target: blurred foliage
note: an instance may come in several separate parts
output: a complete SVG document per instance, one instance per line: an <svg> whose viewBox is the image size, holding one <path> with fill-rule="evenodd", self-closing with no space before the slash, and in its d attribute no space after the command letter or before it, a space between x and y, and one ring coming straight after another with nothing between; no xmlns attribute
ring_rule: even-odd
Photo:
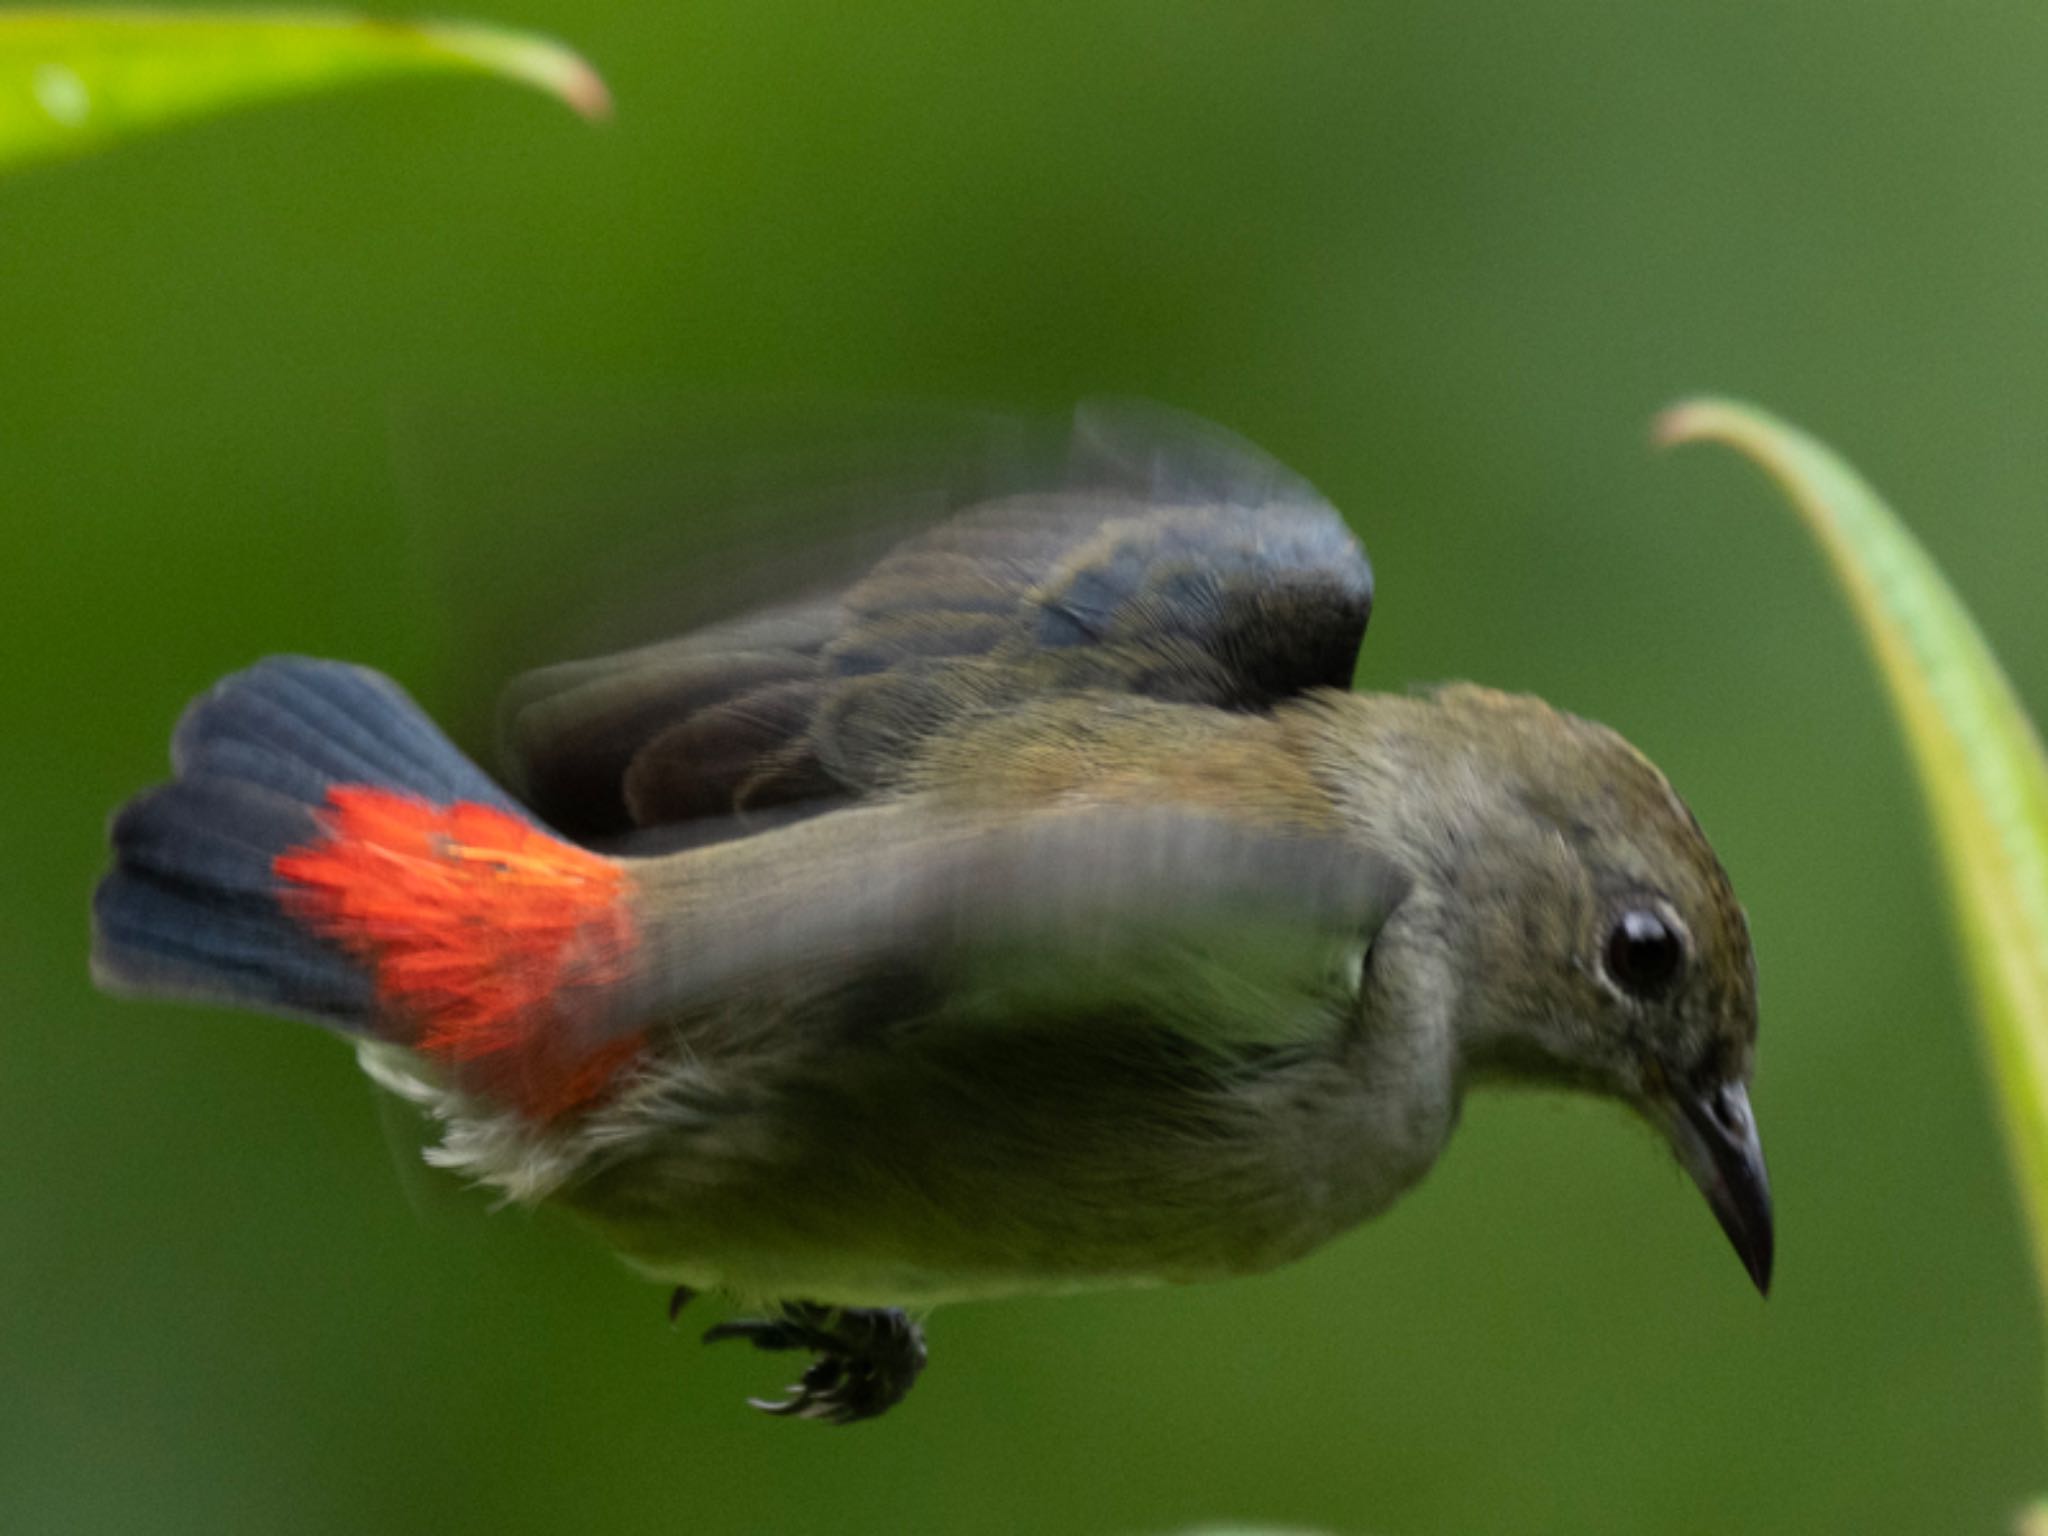
<svg viewBox="0 0 2048 1536"><path fill-rule="evenodd" d="M342 14L183 13L169 10L80 10L0 13L0 168L86 152L135 134L243 105L384 78L424 74L487 74L525 83L555 95L585 116L603 116L610 110L604 84L583 60L550 40L462 23L410 24Z"/></svg>
<svg viewBox="0 0 2048 1536"><path fill-rule="evenodd" d="M615 132L572 136L481 91L285 103L0 186L0 457L13 577L0 611L8 747L0 766L0 958L11 1018L0 1091L0 1358L10 1386L0 1499L9 1530L351 1532L1142 1531L1225 1520L1387 1533L1993 1529L2040 1468L2039 1327L1915 808L1863 661L1784 536L1716 514L1721 482L1646 464L1634 428L1649 404L1714 382L1824 425L1909 505L1946 507L1921 533L2005 654L2020 698L2048 697L2040 599L2048 378L2046 19L2037 8L1482 0L1467 6L1075 0L1024 8L738 0L505 0L509 20L585 42L621 98ZM579 426L634 442L703 440L702 406L744 398L941 400L1052 412L1092 392L1153 394L1267 444L1352 512L1381 576L1363 687L1463 676L1534 691L1621 728L1669 770L1710 829L1750 909L1765 983L1760 1113L1780 1206L1780 1275L1760 1308L1669 1159L1618 1113L1549 1099L1477 1096L1444 1166L1391 1216L1288 1271L1236 1285L948 1309L930 1324L936 1367L906 1411L867 1430L807 1435L745 1413L759 1361L710 1357L659 1325L661 1299L560 1223L499 1213L421 1173L333 1042L273 1022L106 1002L85 983L85 911L107 808L158 773L176 710L216 675L272 649L347 655L386 668L479 740L504 659L470 636L538 633L591 591L608 543L606 455L547 459ZM424 496L419 425L448 403L557 431L510 434L522 495ZM507 570L551 569L570 596L538 604Z"/></svg>
<svg viewBox="0 0 2048 1536"><path fill-rule="evenodd" d="M1700 400L1676 407L1660 421L1659 435L1666 443L1721 441L1748 455L1777 480L1823 546L1884 675L1928 803L1966 951L2010 1140L2013 1165L2034 1240L2037 1277L2048 1294L2048 767L2038 734L1974 621L1924 551L1867 483L1822 444L1751 407Z"/></svg>

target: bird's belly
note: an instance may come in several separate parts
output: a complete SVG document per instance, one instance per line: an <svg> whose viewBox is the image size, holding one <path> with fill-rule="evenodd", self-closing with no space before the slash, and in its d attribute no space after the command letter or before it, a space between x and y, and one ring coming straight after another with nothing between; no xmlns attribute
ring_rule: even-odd
<svg viewBox="0 0 2048 1536"><path fill-rule="evenodd" d="M790 1086L761 1107L663 1131L567 1197L638 1267L671 1282L759 1297L875 1306L1206 1279L1257 1272L1291 1260L1389 1204L1433 1161L1447 1128L1377 1097L1346 1068L1321 1060L1275 1061L1236 1070L1163 1070L1160 1061L1083 1060L1075 1073L983 1052L970 1068L920 1059Z"/></svg>

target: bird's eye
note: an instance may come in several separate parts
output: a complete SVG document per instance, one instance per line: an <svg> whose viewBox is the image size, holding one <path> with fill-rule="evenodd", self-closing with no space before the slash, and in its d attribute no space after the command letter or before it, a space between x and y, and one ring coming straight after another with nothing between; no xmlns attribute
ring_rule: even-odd
<svg viewBox="0 0 2048 1536"><path fill-rule="evenodd" d="M1685 943L1674 923L1655 910L1645 907L1624 911L1609 932L1604 955L1605 968L1612 982L1629 996L1648 1001L1661 996L1676 983L1685 960Z"/></svg>

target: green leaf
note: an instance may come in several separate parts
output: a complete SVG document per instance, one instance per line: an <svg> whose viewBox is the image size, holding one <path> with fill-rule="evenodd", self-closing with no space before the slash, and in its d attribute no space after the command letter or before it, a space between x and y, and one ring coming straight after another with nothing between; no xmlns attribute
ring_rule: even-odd
<svg viewBox="0 0 2048 1536"><path fill-rule="evenodd" d="M1804 434L1752 407L1703 399L1681 404L1660 419L1656 436L1665 444L1712 440L1734 447L1764 468L1787 494L1826 553L1878 662L1928 805L1969 968L2044 1293L2048 1293L2048 768L2039 737L1980 631L1926 552L1866 483L1834 453Z"/></svg>
<svg viewBox="0 0 2048 1536"><path fill-rule="evenodd" d="M527 84L554 95L588 119L608 115L610 102L603 80L580 57L548 39L479 25L393 22L335 13L186 13L146 10L56 10L0 13L0 169L95 150L133 135L247 104L306 94L357 82L413 75L491 75Z"/></svg>

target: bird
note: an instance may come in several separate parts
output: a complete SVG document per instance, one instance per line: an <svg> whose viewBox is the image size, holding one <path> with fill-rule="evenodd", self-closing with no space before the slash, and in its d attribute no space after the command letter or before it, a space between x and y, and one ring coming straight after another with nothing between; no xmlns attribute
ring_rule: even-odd
<svg viewBox="0 0 2048 1536"><path fill-rule="evenodd" d="M844 1425L900 1403L925 1368L927 1308L1009 1295L1218 1280L1282 1266L1388 1209L1436 1163L1472 1090L1533 1085L1614 1101L1655 1127L1700 1190L1760 1292L1773 1267L1772 1199L1749 1093L1756 1065L1757 976L1748 921L1702 828L1659 769L1614 731L1534 698L1464 682L1399 693L1352 689L1375 589L1367 554L1340 514L1306 482L1230 432L1162 407L1100 401L1076 410L1060 473L913 528L842 582L628 651L540 667L505 690L497 778L477 766L386 676L345 662L273 655L193 701L171 738L172 775L113 815L110 866L94 891L92 972L102 990L303 1018L353 1042L362 1069L438 1129L426 1160L516 1202L566 1210L682 1305L715 1291L740 1309L704 1336L808 1357L769 1413Z"/></svg>

